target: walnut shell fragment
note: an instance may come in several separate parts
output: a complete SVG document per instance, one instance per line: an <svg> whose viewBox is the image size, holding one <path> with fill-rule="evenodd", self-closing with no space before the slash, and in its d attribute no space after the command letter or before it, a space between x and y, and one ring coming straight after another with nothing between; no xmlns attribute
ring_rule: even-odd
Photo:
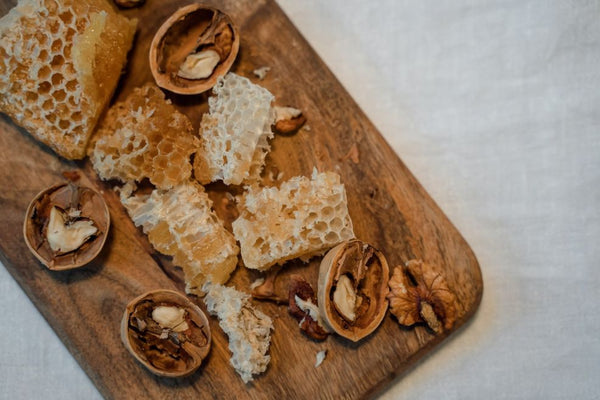
<svg viewBox="0 0 600 400"><path fill-rule="evenodd" d="M44 190L37 195L28 206L23 228L25 241L28 247L35 257L50 270L66 270L80 267L92 261L100 252L106 240L110 224L110 213L102 196L90 188L78 186L72 183L63 183Z"/></svg>
<svg viewBox="0 0 600 400"><path fill-rule="evenodd" d="M127 306L121 322L121 338L128 351L143 365L154 374L165 377L183 377L191 375L201 366L203 360L209 353L211 341L211 335L208 319L198 306L191 302L188 298L177 292L163 289L148 292L132 300Z"/></svg>
<svg viewBox="0 0 600 400"><path fill-rule="evenodd" d="M151 44L149 55L150 68L158 86L178 94L197 94L207 91L215 85L218 78L226 74L234 62L238 52L240 40L237 28L229 16L217 9L197 4L192 4L178 10L166 20L156 33Z"/></svg>
<svg viewBox="0 0 600 400"><path fill-rule="evenodd" d="M419 323L425 323L433 332L438 333L451 329L456 319L456 296L449 288L443 275L432 269L430 265L420 260L412 260L407 262L405 266L399 266L394 269L392 277L389 282L390 290L388 297L390 301L390 310L396 317L401 325L410 326Z"/></svg>
<svg viewBox="0 0 600 400"><path fill-rule="evenodd" d="M282 134L290 134L295 132L299 130L305 123L306 119L301 110L297 109L293 107L285 107L275 106L274 109L275 113L275 117L274 128L277 133Z"/></svg>
<svg viewBox="0 0 600 400"><path fill-rule="evenodd" d="M340 244L329 251L323 259L319 269L318 300L319 308L326 323L331 329L341 336L356 342L371 334L380 324L384 317L388 306L387 294L388 290L389 267L383 254L370 245L359 240L352 240Z"/></svg>

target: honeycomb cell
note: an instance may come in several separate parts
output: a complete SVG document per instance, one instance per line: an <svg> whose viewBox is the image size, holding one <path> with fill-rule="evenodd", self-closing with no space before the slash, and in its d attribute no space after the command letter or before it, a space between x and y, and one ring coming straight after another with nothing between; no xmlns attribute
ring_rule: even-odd
<svg viewBox="0 0 600 400"><path fill-rule="evenodd" d="M314 224L314 229L320 232L325 232L328 228L328 227L327 223L323 221L320 221Z"/></svg>
<svg viewBox="0 0 600 400"><path fill-rule="evenodd" d="M333 231L329 231L325 236L325 241L328 243L336 243L336 244L340 242L339 237L337 233Z"/></svg>
<svg viewBox="0 0 600 400"><path fill-rule="evenodd" d="M63 81L64 79L63 75L59 73L56 73L52 75L51 81L52 85L56 87L60 85Z"/></svg>
<svg viewBox="0 0 600 400"><path fill-rule="evenodd" d="M52 60L51 63L51 64L54 68L62 66L65 62L65 60L63 56L61 55L55 55Z"/></svg>
<svg viewBox="0 0 600 400"><path fill-rule="evenodd" d="M27 101L32 102L32 103L37 101L38 97L39 97L37 93L35 92L26 92L26 97Z"/></svg>
<svg viewBox="0 0 600 400"><path fill-rule="evenodd" d="M73 15L71 11L72 10L67 10L59 14L59 18L67 25L71 24L71 23L73 20Z"/></svg>
<svg viewBox="0 0 600 400"><path fill-rule="evenodd" d="M51 83L47 81L42 81L38 86L38 93L42 94L46 94L50 91L52 87Z"/></svg>
<svg viewBox="0 0 600 400"><path fill-rule="evenodd" d="M323 218L324 218L328 220L334 215L334 210L332 207L326 206L328 207L324 207L322 211Z"/></svg>
<svg viewBox="0 0 600 400"><path fill-rule="evenodd" d="M165 140L164 140L159 143L158 148L159 153L163 154L167 154L170 153L174 151L174 147L172 142Z"/></svg>
<svg viewBox="0 0 600 400"><path fill-rule="evenodd" d="M50 114L45 114L44 117L50 124L54 124L57 119L56 115L53 113L48 113Z"/></svg>
<svg viewBox="0 0 600 400"><path fill-rule="evenodd" d="M65 100L66 96L66 92L64 90L60 89L53 92L52 95L57 101L61 101Z"/></svg>
<svg viewBox="0 0 600 400"><path fill-rule="evenodd" d="M55 54L61 51L63 46L63 42L61 39L57 39L53 41L51 45L51 52Z"/></svg>
<svg viewBox="0 0 600 400"><path fill-rule="evenodd" d="M71 80L67 82L65 86L66 86L66 90L70 92L74 92L76 89L77 91L78 83L76 80Z"/></svg>
<svg viewBox="0 0 600 400"><path fill-rule="evenodd" d="M343 227L343 223L341 219L338 217L336 217L331 220L329 225L331 230L337 231L339 232Z"/></svg>
<svg viewBox="0 0 600 400"><path fill-rule="evenodd" d="M58 33L61 27L60 21L56 19L52 19L49 23L48 25L50 33L54 34L55 35Z"/></svg>
<svg viewBox="0 0 600 400"><path fill-rule="evenodd" d="M54 106L54 101L50 99L49 99L45 101L44 102L42 105L42 109L46 111L50 111L53 110Z"/></svg>

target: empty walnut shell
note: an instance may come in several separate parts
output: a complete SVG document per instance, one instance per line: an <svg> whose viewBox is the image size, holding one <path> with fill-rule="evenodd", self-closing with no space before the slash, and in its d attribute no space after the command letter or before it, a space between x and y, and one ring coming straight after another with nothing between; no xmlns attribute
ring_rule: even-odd
<svg viewBox="0 0 600 400"><path fill-rule="evenodd" d="M38 260L51 270L66 270L80 267L92 261L100 252L106 240L110 225L110 214L107 206L102 196L90 188L78 186L72 183L65 183L56 185L42 191L32 200L27 209L23 229L25 241L28 247ZM65 252L54 251L48 241L48 227L50 220L51 211L54 206L66 212L72 208L75 212L71 222L78 221L89 221L96 228L96 232L83 240L82 244L73 250Z"/></svg>
<svg viewBox="0 0 600 400"><path fill-rule="evenodd" d="M157 85L170 91L180 94L198 94L208 90L214 86L218 78L226 74L233 64L239 49L239 35L237 29L229 16L219 10L198 4L192 4L176 11L157 31L151 44L149 56L150 67ZM196 79L190 79L190 70L181 76L180 71L188 56L208 51L212 55L218 54L218 64L211 64L208 77L201 75Z"/></svg>
<svg viewBox="0 0 600 400"><path fill-rule="evenodd" d="M323 259L320 265L318 287L318 305L324 320L331 329L341 336L356 342L371 334L380 324L384 317L388 306L388 301L386 297L388 293L389 267L383 254L370 245L359 240L351 240L340 244L329 251Z"/></svg>
<svg viewBox="0 0 600 400"><path fill-rule="evenodd" d="M154 374L165 377L183 377L191 375L201 366L203 360L209 353L211 341L211 334L207 317L200 308L183 295L175 291L162 289L148 292L134 299L127 306L121 324L121 338L128 351L143 365ZM161 313L163 318L159 319L155 313L158 307L174 311L177 318L164 318L165 313ZM166 319L171 325L163 324Z"/></svg>

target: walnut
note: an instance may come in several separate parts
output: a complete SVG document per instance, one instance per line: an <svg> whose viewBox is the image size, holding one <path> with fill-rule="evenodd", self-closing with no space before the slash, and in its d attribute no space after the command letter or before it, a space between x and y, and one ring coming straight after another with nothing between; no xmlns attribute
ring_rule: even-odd
<svg viewBox="0 0 600 400"><path fill-rule="evenodd" d="M318 295L319 308L327 325L334 331L341 336L356 342L371 334L380 324L384 317L388 306L387 302L389 270L384 255L367 243L355 239L350 241L344 242L330 250L322 260L319 272Z"/></svg>
<svg viewBox="0 0 600 400"><path fill-rule="evenodd" d="M325 340L329 334L328 329L321 316L314 293L314 291L308 282L298 275L294 275L290 277L289 297L289 311L291 315L299 321L300 329L308 336L315 340Z"/></svg>
<svg viewBox="0 0 600 400"><path fill-rule="evenodd" d="M149 56L151 71L158 86L178 94L197 94L208 90L214 86L218 78L226 74L231 67L238 53L240 40L238 32L230 17L219 10L198 4L192 4L178 10L166 20L156 33L151 44Z"/></svg>
<svg viewBox="0 0 600 400"><path fill-rule="evenodd" d="M395 267L389 286L391 290L389 296L391 313L395 315L401 325L410 326L419 323L425 323L433 332L438 333L451 329L455 321L456 315L456 296L449 288L443 276L432 269L430 265L420 260L411 260L404 266Z"/></svg>
<svg viewBox="0 0 600 400"><path fill-rule="evenodd" d="M121 338L128 351L141 363L154 374L167 377L182 377L189 376L198 369L210 350L211 336L208 320L204 313L197 306L184 296L174 291L168 290L156 290L142 295L130 302L127 306L121 322Z"/></svg>
<svg viewBox="0 0 600 400"><path fill-rule="evenodd" d="M105 242L110 223L110 214L102 196L91 189L79 186L70 182L51 187L41 192L33 199L28 208L23 228L25 240L32 253L47 267L52 270L65 270L80 267L92 261L100 252Z"/></svg>
<svg viewBox="0 0 600 400"><path fill-rule="evenodd" d="M302 127L305 123L306 119L302 113L302 111L293 107L286 107L274 106L275 116L275 121L274 128L278 133L283 134L287 134L292 133L296 131Z"/></svg>

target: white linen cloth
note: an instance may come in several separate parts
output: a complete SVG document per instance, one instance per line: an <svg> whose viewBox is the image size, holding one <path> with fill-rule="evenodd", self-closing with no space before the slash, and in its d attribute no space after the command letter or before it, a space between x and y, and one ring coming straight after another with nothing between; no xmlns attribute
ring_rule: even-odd
<svg viewBox="0 0 600 400"><path fill-rule="evenodd" d="M499 2L472 0L433 1L279 0L280 5L471 245L481 264L485 285L483 301L472 322L382 393L383 399L591 399L600 397L600 211L600 0L510 0ZM90 399L101 396L5 269L0 267L0 389L0 398Z"/></svg>

